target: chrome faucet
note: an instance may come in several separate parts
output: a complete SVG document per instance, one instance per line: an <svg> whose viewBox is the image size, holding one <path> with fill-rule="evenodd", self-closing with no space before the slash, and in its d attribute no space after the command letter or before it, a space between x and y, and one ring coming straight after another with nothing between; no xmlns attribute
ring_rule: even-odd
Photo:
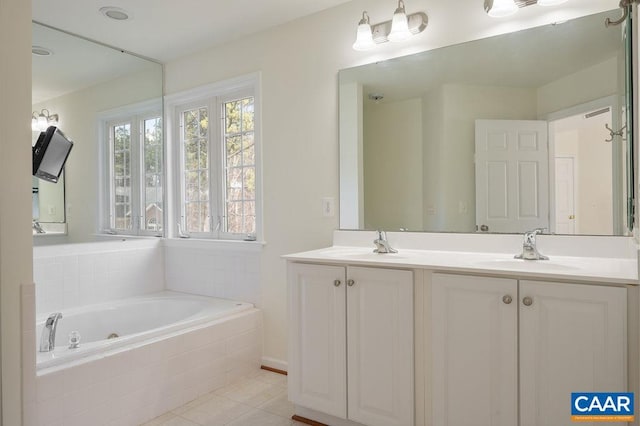
<svg viewBox="0 0 640 426"><path fill-rule="evenodd" d="M386 232L378 229L378 238L372 242L376 245L375 253L383 254L388 253L397 253L397 250L392 248L387 240L386 236Z"/></svg>
<svg viewBox="0 0 640 426"><path fill-rule="evenodd" d="M47 319L43 328L41 337L40 346L40 352L46 352L53 351L55 347L55 338L58 321L62 318L62 313L53 313Z"/></svg>
<svg viewBox="0 0 640 426"><path fill-rule="evenodd" d="M45 232L41 225L38 221L34 220L32 222L32 226L33 230L35 230L37 234L44 234Z"/></svg>
<svg viewBox="0 0 640 426"><path fill-rule="evenodd" d="M539 253L537 248L536 241L536 235L543 232L546 228L537 228L524 234L523 249L522 253L513 257L517 259L532 260L548 260L549 258Z"/></svg>

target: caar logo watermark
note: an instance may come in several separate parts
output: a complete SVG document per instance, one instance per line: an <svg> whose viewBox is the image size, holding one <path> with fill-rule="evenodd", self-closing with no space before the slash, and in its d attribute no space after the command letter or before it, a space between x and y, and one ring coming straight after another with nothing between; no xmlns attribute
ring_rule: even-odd
<svg viewBox="0 0 640 426"><path fill-rule="evenodd" d="M571 413L572 421L577 422L629 422L634 421L634 393L571 393Z"/></svg>

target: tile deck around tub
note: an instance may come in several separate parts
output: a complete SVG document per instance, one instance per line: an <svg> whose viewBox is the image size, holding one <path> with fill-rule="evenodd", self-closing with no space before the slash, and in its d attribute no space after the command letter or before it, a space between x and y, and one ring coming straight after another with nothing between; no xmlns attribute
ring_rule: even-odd
<svg viewBox="0 0 640 426"><path fill-rule="evenodd" d="M303 425L290 419L294 411L293 404L287 400L287 376L265 370L261 370L250 376L239 380L215 391L206 394L193 401L164 414L143 425L144 426L278 426Z"/></svg>

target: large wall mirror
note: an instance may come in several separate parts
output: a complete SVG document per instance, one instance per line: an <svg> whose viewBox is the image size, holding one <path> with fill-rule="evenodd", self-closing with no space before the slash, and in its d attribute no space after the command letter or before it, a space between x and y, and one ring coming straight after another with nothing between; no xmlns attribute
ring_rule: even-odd
<svg viewBox="0 0 640 426"><path fill-rule="evenodd" d="M340 84L341 229L377 229L440 232L479 232L518 233L541 226L556 234L629 235L633 226L633 163L630 96L629 22L621 26L605 28L605 17L619 18L619 9L565 22L516 32L340 71Z"/></svg>
<svg viewBox="0 0 640 426"><path fill-rule="evenodd" d="M104 228L99 220L110 221L109 215L135 220L131 206L135 197L152 201L153 208L148 210L161 217L162 189L159 177L162 173L162 140L154 141L158 147L154 153L157 165L154 176L154 188L147 188L147 195L131 191L130 172L104 157L109 151L108 144L114 144L105 123L119 122L118 130L127 129L126 120L119 118L126 114L134 116L138 108L150 109L150 104L162 117L163 72L162 65L113 48L78 37L38 23L33 23L32 88L32 100L34 115L57 116L58 126L74 143L61 180L56 185L34 179L32 191L33 195L34 234L44 238L36 238L36 244L55 242L71 243L93 241ZM130 155L126 148L130 142L120 137L115 137L122 146L114 148L120 156ZM100 175L110 168L116 171L111 182L103 182ZM112 187L112 200L103 200L104 185ZM40 134L36 129L33 133L32 145ZM131 135L140 135L145 132L131 130ZM155 125L161 127L161 121L155 120ZM161 131L155 133L161 138Z"/></svg>

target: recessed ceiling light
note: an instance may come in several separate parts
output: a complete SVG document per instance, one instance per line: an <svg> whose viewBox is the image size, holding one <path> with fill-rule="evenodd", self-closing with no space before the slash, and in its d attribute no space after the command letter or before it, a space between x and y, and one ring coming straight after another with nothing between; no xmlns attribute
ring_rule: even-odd
<svg viewBox="0 0 640 426"><path fill-rule="evenodd" d="M108 7L103 7L99 9L102 14L108 18L119 21L123 21L131 19L131 14L123 9L117 7L107 6Z"/></svg>
<svg viewBox="0 0 640 426"><path fill-rule="evenodd" d="M49 49L44 47L38 46L32 46L32 54L39 56L49 56L53 54L53 52Z"/></svg>

